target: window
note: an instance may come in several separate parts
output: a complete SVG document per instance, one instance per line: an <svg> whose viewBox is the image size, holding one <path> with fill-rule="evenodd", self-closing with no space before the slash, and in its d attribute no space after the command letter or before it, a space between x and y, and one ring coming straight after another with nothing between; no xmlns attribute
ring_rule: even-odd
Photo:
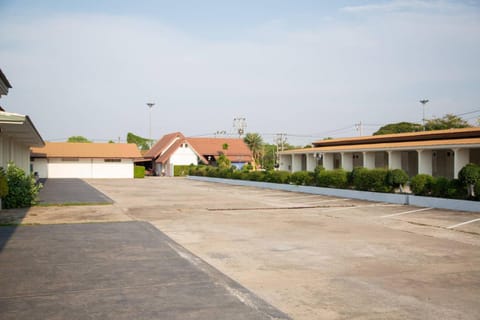
<svg viewBox="0 0 480 320"><path fill-rule="evenodd" d="M104 159L104 162L111 163L116 163L121 162L121 159Z"/></svg>

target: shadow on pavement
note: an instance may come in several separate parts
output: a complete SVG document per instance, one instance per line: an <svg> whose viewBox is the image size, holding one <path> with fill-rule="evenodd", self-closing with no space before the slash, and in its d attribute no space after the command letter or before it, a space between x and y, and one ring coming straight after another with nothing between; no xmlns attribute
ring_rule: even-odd
<svg viewBox="0 0 480 320"><path fill-rule="evenodd" d="M29 208L24 208L20 209L12 209L4 210L6 209L0 211L0 251L1 253L9 240L13 235L18 227L22 222L29 210Z"/></svg>
<svg viewBox="0 0 480 320"><path fill-rule="evenodd" d="M84 181L80 179L42 179L39 181L43 184L43 188L39 191L39 205L58 205L93 204L112 204L113 200Z"/></svg>

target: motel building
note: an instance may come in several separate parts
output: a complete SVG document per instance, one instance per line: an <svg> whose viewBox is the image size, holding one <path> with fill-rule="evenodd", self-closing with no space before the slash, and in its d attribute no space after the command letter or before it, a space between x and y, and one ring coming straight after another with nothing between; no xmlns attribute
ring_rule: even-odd
<svg viewBox="0 0 480 320"><path fill-rule="evenodd" d="M453 178L458 178L458 174L462 167L469 163L480 164L480 127L473 128L454 129L394 134L333 139L314 142L312 148L298 149L279 152L279 169L292 172L303 171L313 171L318 164L329 170L342 168L349 171L356 167L363 167L371 169L377 168L402 169L407 172L410 177L420 174L426 174L438 177Z"/></svg>

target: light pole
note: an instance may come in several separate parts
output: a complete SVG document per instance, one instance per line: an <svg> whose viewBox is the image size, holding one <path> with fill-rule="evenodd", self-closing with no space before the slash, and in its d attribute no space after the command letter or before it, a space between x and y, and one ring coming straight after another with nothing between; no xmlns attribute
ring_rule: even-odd
<svg viewBox="0 0 480 320"><path fill-rule="evenodd" d="M149 110L149 143L150 149L152 146L152 135L151 128L152 126L151 121L151 117L152 109L155 104L156 103L148 102L150 103L146 103L149 108L150 112Z"/></svg>
<svg viewBox="0 0 480 320"><path fill-rule="evenodd" d="M423 99L419 101L422 104L423 108L423 116L422 120L423 126L423 131L425 131L425 105L430 101L427 99Z"/></svg>

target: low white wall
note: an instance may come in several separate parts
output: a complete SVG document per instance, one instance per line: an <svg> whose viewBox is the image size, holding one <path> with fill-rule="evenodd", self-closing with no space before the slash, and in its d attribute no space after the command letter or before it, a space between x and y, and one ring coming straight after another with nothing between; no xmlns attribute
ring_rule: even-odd
<svg viewBox="0 0 480 320"><path fill-rule="evenodd" d="M195 176L188 176L188 179L200 181L222 183L233 185L256 187L270 189L294 192L333 196L343 198L347 198L377 202L383 202L397 204L402 204L422 207L426 207L459 211L476 212L480 212L480 201L473 201L425 197L403 194L378 193L353 190L340 189L293 185L251 181L227 179L216 178Z"/></svg>

